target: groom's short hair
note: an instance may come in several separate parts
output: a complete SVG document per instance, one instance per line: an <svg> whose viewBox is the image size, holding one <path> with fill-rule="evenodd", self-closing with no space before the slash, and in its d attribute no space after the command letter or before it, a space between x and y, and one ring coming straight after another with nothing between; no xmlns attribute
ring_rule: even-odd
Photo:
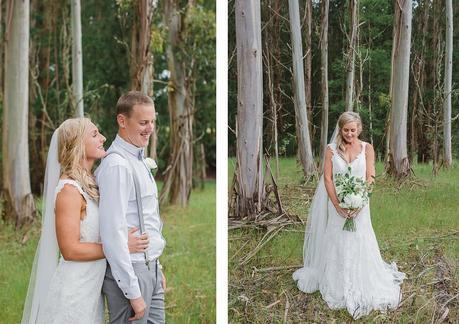
<svg viewBox="0 0 459 324"><path fill-rule="evenodd" d="M154 106L153 100L148 96L139 91L129 91L121 96L118 101L116 106L117 114L122 114L128 117L130 117L132 110L135 105L150 105Z"/></svg>

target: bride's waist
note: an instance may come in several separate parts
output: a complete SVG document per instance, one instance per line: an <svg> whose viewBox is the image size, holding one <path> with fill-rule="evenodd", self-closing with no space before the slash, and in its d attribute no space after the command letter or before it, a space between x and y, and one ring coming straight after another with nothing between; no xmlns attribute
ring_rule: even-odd
<svg viewBox="0 0 459 324"><path fill-rule="evenodd" d="M106 258L94 260L67 260L61 255L59 259L59 264L65 265L66 266L70 266L74 265L83 266L85 265L90 266L94 266L98 264L102 265L106 265Z"/></svg>

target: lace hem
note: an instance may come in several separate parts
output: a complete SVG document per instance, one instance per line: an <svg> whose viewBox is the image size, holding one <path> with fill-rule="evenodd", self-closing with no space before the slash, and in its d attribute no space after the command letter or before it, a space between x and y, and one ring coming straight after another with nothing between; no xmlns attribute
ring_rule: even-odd
<svg viewBox="0 0 459 324"><path fill-rule="evenodd" d="M306 293L312 293L319 290L319 274L317 270L309 267L304 267L295 271L292 276L294 281L298 281L297 282L298 289Z"/></svg>

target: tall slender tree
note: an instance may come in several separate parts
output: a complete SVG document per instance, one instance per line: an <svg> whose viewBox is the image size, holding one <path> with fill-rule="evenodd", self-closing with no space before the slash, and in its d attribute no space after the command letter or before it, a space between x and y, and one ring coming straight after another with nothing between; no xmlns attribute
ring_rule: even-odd
<svg viewBox="0 0 459 324"><path fill-rule="evenodd" d="M249 1L236 0L235 5L237 62L237 123L236 127L237 139L237 161L235 190L237 195L233 213L240 218L255 215L262 207L263 184L262 161L263 144L262 139L263 119L263 83L261 31L260 0Z"/></svg>
<svg viewBox="0 0 459 324"><path fill-rule="evenodd" d="M451 133L451 106L452 72L453 46L453 17L452 0L446 0L446 40L445 59L444 92L443 114L444 140L444 164L448 167L452 165Z"/></svg>
<svg viewBox="0 0 459 324"><path fill-rule="evenodd" d="M131 32L130 53L129 59L130 67L130 77L131 89L139 91L151 97L153 96L153 55L151 49L151 38L153 15L155 4L154 0L141 0L133 3L133 8L134 14ZM156 122L151 136L149 148L149 156L155 160L157 157L157 143Z"/></svg>
<svg viewBox="0 0 459 324"><path fill-rule="evenodd" d="M312 124L313 116L312 91L312 50L313 52L312 43L312 0L306 0L305 7L305 19L304 24L306 28L305 31L305 41L306 47L305 60L305 94L306 104L308 115L308 120L309 132L311 140L312 142L313 138L313 122Z"/></svg>
<svg viewBox="0 0 459 324"><path fill-rule="evenodd" d="M0 62L3 62L4 42L4 38L3 19L3 2L4 1L0 0ZM0 67L0 102L1 102L3 94L3 82L4 72L3 67L4 66Z"/></svg>
<svg viewBox="0 0 459 324"><path fill-rule="evenodd" d="M84 117L83 92L83 70L82 63L81 22L81 9L80 0L71 0L71 16L72 38L72 87L76 111L76 115L80 117Z"/></svg>
<svg viewBox="0 0 459 324"><path fill-rule="evenodd" d="M389 164L388 169L389 173L399 180L410 175L410 165L407 150L407 120L408 106L409 76L412 20L412 0L397 0L395 7L393 50L391 93L391 99L392 103L391 107L390 130Z"/></svg>
<svg viewBox="0 0 459 324"><path fill-rule="evenodd" d="M298 146L298 154L305 178L309 178L315 170L310 138L307 111L305 97L304 75L303 58L302 44L300 24L299 5L298 0L289 0L289 11L291 35L292 47L293 71L294 95L294 102L297 138Z"/></svg>
<svg viewBox="0 0 459 324"><path fill-rule="evenodd" d="M329 102L328 79L328 28L329 6L329 0L321 0L321 17L320 40L321 62L321 86L322 108L321 134L320 141L320 150L319 154L321 163L320 169L322 169L326 146L328 141L328 120Z"/></svg>
<svg viewBox="0 0 459 324"><path fill-rule="evenodd" d="M154 0L142 0L134 2L134 13L133 22L131 33L130 58L130 66L131 88L133 90L141 91L148 95L152 95L152 66L153 62L150 47L151 33L154 4Z"/></svg>
<svg viewBox="0 0 459 324"><path fill-rule="evenodd" d="M350 19L349 38L349 44L347 56L347 64L346 68L347 72L346 87L346 92L345 103L347 111L353 111L354 84L355 72L355 58L356 44L358 29L358 0L349 0L349 15Z"/></svg>
<svg viewBox="0 0 459 324"><path fill-rule="evenodd" d="M168 104L171 128L171 136L170 140L171 150L171 154L167 169L163 188L160 197L161 202L168 202L184 206L188 204L192 186L193 154L193 113L192 106L187 103L187 88L185 82L185 74L181 43L184 30L183 18L181 13L183 10L179 6L180 1L176 0L167 0L165 3L165 18L168 31L167 60L170 73L168 92Z"/></svg>
<svg viewBox="0 0 459 324"><path fill-rule="evenodd" d="M3 195L5 200L6 214L10 220L14 221L18 227L35 218L35 207L30 185L29 162L28 129L29 57L29 0L21 1L8 0L7 5L7 11L11 20L7 25L5 39L5 93L4 102L2 159L3 165Z"/></svg>

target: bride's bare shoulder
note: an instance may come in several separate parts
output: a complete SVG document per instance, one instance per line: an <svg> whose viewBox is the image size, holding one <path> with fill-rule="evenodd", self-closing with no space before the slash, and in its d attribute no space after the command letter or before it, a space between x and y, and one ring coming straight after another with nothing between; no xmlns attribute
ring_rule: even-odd
<svg viewBox="0 0 459 324"><path fill-rule="evenodd" d="M371 143L363 142L361 142L365 144L365 153L368 154L374 154L374 149L372 144Z"/></svg>

